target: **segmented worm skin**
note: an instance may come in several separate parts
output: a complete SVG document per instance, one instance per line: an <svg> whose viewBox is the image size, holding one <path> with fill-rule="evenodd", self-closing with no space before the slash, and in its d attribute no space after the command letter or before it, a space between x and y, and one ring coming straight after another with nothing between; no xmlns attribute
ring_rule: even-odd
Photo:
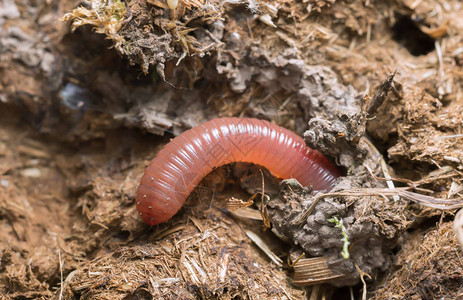
<svg viewBox="0 0 463 300"><path fill-rule="evenodd" d="M306 146L304 141L301 137L286 129L266 121L248 118L222 118L212 120L186 131L166 145L151 162L145 171L137 191L136 202L140 216L151 226L166 221L176 214L195 187L207 174L217 167L234 162L249 162L265 167L275 176L286 179L295 178L304 186L312 185L315 190L324 190L330 188L340 173L321 153Z"/></svg>

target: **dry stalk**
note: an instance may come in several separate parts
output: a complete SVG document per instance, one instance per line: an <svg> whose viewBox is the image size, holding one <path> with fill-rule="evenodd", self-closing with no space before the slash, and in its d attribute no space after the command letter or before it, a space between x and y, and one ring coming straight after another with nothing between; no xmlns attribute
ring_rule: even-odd
<svg viewBox="0 0 463 300"><path fill-rule="evenodd" d="M273 253L269 247L267 245L258 235L251 231L245 231L246 235L267 255L278 267L282 267L283 266L283 262L277 255Z"/></svg>
<svg viewBox="0 0 463 300"><path fill-rule="evenodd" d="M455 209L463 207L463 197L451 199L438 198L417 193L409 191L410 188L397 188L393 189L385 188L356 188L354 189L346 190L338 192L316 194L314 202L318 201L323 198L335 196L352 196L356 197L375 196L398 196L403 199L415 202L431 208L439 209L444 210L448 210Z"/></svg>

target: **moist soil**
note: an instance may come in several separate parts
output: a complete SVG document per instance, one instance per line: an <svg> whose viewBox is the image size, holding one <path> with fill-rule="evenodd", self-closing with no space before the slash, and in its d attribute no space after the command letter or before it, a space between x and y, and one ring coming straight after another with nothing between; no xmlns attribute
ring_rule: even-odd
<svg viewBox="0 0 463 300"><path fill-rule="evenodd" d="M4 0L0 5L0 299L350 299L460 299L463 295L463 248L455 234L463 235L463 224L453 222L456 211L463 206L463 5L459 0L317 1L115 0L64 1ZM139 180L150 160L172 138L193 127L214 118L231 116L265 119L302 135L307 145L322 152L343 174L331 191L313 191L293 180L282 180L252 164L233 164L217 168L204 178L175 217L166 223L150 227L139 218L134 201Z"/></svg>

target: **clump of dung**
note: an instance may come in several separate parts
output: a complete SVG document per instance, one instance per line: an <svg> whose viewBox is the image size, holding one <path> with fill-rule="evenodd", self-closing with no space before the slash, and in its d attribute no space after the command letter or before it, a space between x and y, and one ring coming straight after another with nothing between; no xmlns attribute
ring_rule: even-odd
<svg viewBox="0 0 463 300"><path fill-rule="evenodd" d="M279 198L269 202L269 212L273 230L278 236L282 236L300 248L310 257L322 257L327 258L327 267L334 273L342 276L329 282L337 286L356 285L360 279L360 270L373 278L379 271L384 271L390 267L391 261L390 251L400 235L407 227L411 217L406 210L407 202L390 200L377 196L353 197L345 197L337 196L323 197L321 193L313 194L293 180L285 180L281 182ZM342 177L330 193L353 188L359 185L358 176ZM333 217L342 222L342 227L338 226L333 222ZM347 235L347 246L343 233L343 229ZM348 251L348 256L343 252L343 248Z"/></svg>

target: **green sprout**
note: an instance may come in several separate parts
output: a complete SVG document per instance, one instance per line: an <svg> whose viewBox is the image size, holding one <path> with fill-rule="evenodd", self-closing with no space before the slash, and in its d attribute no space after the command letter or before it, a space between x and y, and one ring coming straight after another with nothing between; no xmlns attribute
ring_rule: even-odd
<svg viewBox="0 0 463 300"><path fill-rule="evenodd" d="M348 248L350 244L349 240L348 239L347 231L344 225L343 224L343 220L338 219L335 215L333 218L327 219L328 222L336 224L335 228L336 227L340 228L342 230L343 238L342 237L343 243L343 249L341 253L342 257L346 259L348 259L350 256Z"/></svg>

